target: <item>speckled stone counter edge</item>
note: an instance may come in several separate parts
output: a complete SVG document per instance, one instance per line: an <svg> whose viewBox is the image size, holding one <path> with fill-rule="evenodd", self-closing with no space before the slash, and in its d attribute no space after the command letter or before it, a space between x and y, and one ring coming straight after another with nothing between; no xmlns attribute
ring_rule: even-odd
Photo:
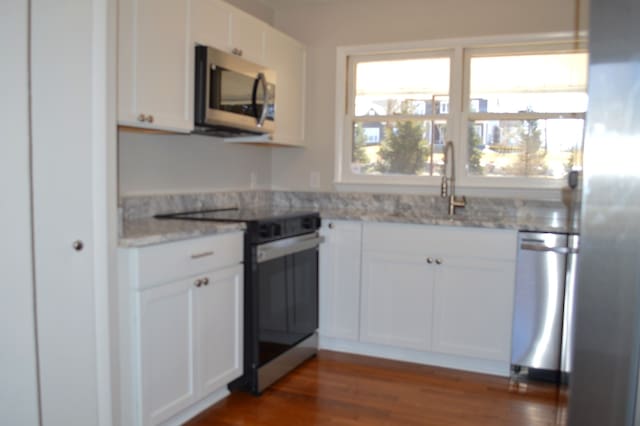
<svg viewBox="0 0 640 426"><path fill-rule="evenodd" d="M135 196L123 197L120 204L121 222L120 246L134 246L177 239L228 231L228 227L219 224L197 225L187 222L182 225L175 224L181 231L157 234L169 228L161 228L151 217L156 214L218 208L238 207L242 208L271 207L295 210L317 210L326 219L362 220L367 221L479 227L542 231L567 232L569 228L567 220L567 208L562 202L493 198L468 197L465 209L459 209L454 218L448 217L446 200L434 195L394 194L379 193L275 191L260 190Z"/></svg>

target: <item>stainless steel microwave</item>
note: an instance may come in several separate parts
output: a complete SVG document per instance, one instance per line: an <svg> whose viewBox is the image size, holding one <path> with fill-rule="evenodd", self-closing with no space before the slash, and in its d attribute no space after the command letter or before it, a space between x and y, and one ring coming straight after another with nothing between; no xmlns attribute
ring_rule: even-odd
<svg viewBox="0 0 640 426"><path fill-rule="evenodd" d="M271 134L275 131L275 72L236 56L217 49L204 46L195 46L195 91L194 122L195 132L224 137L245 136Z"/></svg>

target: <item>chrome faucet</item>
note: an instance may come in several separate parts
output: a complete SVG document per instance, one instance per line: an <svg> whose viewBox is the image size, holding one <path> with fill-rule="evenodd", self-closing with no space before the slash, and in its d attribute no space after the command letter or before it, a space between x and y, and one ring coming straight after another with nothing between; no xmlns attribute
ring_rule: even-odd
<svg viewBox="0 0 640 426"><path fill-rule="evenodd" d="M455 196L455 169L454 146L452 141L448 141L445 146L444 153L444 171L441 183L441 198L448 198L449 200L448 212L449 216L454 216L456 208L464 208L466 204L466 199L464 196L458 197ZM448 165L450 170L450 176L447 172Z"/></svg>

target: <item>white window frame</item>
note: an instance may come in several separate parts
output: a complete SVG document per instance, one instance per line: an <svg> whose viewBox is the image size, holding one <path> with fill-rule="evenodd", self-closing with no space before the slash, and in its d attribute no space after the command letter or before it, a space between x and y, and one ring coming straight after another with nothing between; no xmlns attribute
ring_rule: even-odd
<svg viewBox="0 0 640 426"><path fill-rule="evenodd" d="M417 187L420 192L437 192L441 178L436 176L384 175L362 175L351 172L352 132L353 113L350 109L355 89L350 79L354 71L349 69L349 56L383 58L423 54L428 57L432 52L441 53L446 50L451 52L450 98L447 126L447 139L454 142L456 153L456 176L458 189L469 195L494 195L498 192L504 194L540 196L547 199L549 190L556 191L567 184L561 179L467 176L466 169L468 153L467 134L467 124L470 118L489 116L492 120L500 117L522 119L524 114L469 113L469 78L463 79L463 73L468 73L471 54L478 52L498 54L520 51L532 52L536 50L553 51L573 50L585 48L585 34L581 34L577 42L574 33L547 33L515 36L485 37L355 46L341 46L337 48L336 77L335 183L338 190L354 190L400 192L415 191ZM584 114L548 114L532 113L531 118L584 118ZM432 116L425 116L428 121Z"/></svg>

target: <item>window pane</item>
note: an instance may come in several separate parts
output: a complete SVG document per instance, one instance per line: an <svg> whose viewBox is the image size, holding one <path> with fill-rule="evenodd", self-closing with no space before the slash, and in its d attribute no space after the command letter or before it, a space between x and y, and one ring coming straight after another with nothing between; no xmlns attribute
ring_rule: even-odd
<svg viewBox="0 0 640 426"><path fill-rule="evenodd" d="M441 175L443 164L443 149L446 139L446 121L418 120L400 120L394 121L356 122L353 127L353 139L351 168L354 173L372 175L418 175L422 176Z"/></svg>
<svg viewBox="0 0 640 426"><path fill-rule="evenodd" d="M424 115L443 114L448 113L449 94L449 57L444 58L435 58L392 60L367 62L359 62L356 66L355 116L406 114Z"/></svg>
<svg viewBox="0 0 640 426"><path fill-rule="evenodd" d="M587 107L586 85L587 81L588 57L587 53L563 53L555 54L518 55L483 57L472 57L470 61L470 95L469 112L507 113L530 112L585 112Z"/></svg>
<svg viewBox="0 0 640 426"><path fill-rule="evenodd" d="M581 146L583 127L583 119L542 119L540 120L490 120L469 122L469 137L468 174L479 176L504 177L527 177L560 178L565 176L575 161L576 151Z"/></svg>

